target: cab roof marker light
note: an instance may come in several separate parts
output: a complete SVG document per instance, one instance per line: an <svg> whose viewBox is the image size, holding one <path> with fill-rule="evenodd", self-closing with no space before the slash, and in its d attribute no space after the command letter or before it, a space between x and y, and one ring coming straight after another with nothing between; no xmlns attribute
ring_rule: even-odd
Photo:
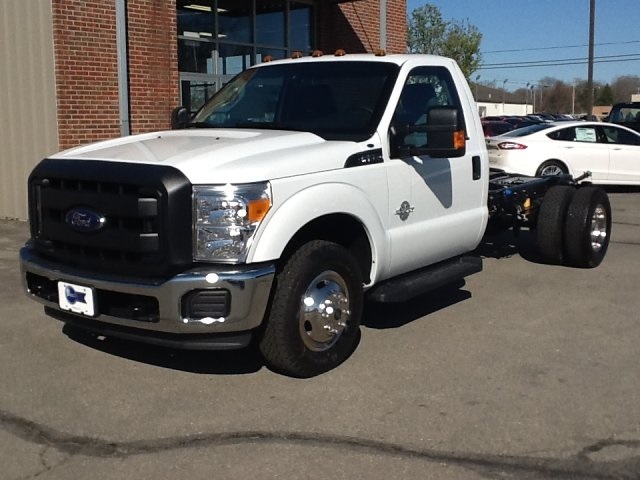
<svg viewBox="0 0 640 480"><path fill-rule="evenodd" d="M314 58L322 57L324 55L322 51L320 50L314 50L311 56Z"/></svg>
<svg viewBox="0 0 640 480"><path fill-rule="evenodd" d="M292 59L298 59L303 57L303 53L300 51L294 51L291 56Z"/></svg>
<svg viewBox="0 0 640 480"><path fill-rule="evenodd" d="M386 51L383 49L377 49L375 52L375 56L386 56Z"/></svg>
<svg viewBox="0 0 640 480"><path fill-rule="evenodd" d="M334 54L334 56L339 57L345 56L346 55L346 51L343 49L337 49Z"/></svg>

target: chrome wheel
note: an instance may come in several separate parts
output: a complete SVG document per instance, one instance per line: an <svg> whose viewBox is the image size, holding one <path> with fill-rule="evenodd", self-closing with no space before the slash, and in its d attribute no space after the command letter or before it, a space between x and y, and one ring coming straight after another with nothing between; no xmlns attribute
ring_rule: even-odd
<svg viewBox="0 0 640 480"><path fill-rule="evenodd" d="M590 231L591 247L594 252L599 252L605 244L607 235L607 213L605 207L599 203L595 209L592 216L591 221Z"/></svg>
<svg viewBox="0 0 640 480"><path fill-rule="evenodd" d="M555 164L551 164L543 167L540 171L540 176L560 175L564 173L561 167Z"/></svg>
<svg viewBox="0 0 640 480"><path fill-rule="evenodd" d="M349 307L349 291L345 281L336 271L324 271L310 283L300 301L299 322L301 338L306 346L313 351L324 351L330 349L338 340L344 331L351 315Z"/></svg>

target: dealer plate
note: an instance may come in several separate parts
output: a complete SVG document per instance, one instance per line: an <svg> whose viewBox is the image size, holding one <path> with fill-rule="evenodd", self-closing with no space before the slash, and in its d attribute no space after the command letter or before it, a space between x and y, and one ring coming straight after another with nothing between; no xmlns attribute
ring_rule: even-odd
<svg viewBox="0 0 640 480"><path fill-rule="evenodd" d="M62 281L58 282L59 305L61 309L89 316L95 316L94 296L94 292L92 288Z"/></svg>

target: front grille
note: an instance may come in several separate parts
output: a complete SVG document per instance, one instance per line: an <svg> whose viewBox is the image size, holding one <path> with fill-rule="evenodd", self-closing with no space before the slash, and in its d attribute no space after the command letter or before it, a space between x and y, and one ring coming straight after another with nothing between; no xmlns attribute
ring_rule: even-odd
<svg viewBox="0 0 640 480"><path fill-rule="evenodd" d="M115 273L145 277L171 275L183 269L191 263L191 184L182 173L172 167L110 162L45 159L35 168L29 180L31 230L36 250L41 254L70 266L108 273ZM101 218L104 223L99 226L95 223L86 228L69 219L78 212Z"/></svg>

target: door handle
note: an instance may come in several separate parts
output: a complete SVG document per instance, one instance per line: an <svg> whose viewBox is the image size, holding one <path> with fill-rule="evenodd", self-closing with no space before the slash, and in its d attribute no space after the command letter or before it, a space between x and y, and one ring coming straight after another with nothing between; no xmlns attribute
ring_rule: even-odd
<svg viewBox="0 0 640 480"><path fill-rule="evenodd" d="M480 156L473 156L472 159L472 179L475 180L479 180L481 177L481 160Z"/></svg>

